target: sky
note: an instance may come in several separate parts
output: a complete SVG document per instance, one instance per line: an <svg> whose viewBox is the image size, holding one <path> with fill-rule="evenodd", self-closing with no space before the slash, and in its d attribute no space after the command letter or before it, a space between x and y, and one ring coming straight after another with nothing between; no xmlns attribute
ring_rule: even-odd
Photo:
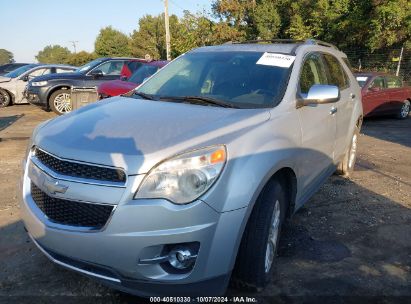
<svg viewBox="0 0 411 304"><path fill-rule="evenodd" d="M46 46L56 44L67 47L72 51L74 50L70 41L77 41L77 51L84 50L90 52L94 50L94 41L100 29L110 25L124 33L129 34L138 27L138 19L147 14L157 15L164 11L164 5L162 0L116 0L112 1L104 0L13 0L9 1L0 1L0 49L6 49L12 52L16 62L36 62L35 55ZM169 14L183 16L183 8L193 12L205 10L210 11L212 0L169 0Z"/></svg>

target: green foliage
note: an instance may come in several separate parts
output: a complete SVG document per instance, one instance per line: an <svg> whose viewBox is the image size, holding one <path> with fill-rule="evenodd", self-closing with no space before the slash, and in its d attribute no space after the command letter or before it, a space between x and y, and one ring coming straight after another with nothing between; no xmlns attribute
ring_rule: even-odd
<svg viewBox="0 0 411 304"><path fill-rule="evenodd" d="M14 54L5 49L0 49L0 65L8 63L14 62L13 55Z"/></svg>
<svg viewBox="0 0 411 304"><path fill-rule="evenodd" d="M339 48L346 49L358 48L373 51L405 45L411 48L411 0L252 0L212 0L211 7L213 18L209 18L205 12L195 14L185 11L182 19L172 14L170 18L171 54L173 58L195 47L224 43L228 41L240 41L258 39L288 38L299 39L315 38L336 44ZM164 13L156 16L146 15L139 19L137 28L130 37L109 26L101 30L95 42L95 55L84 52L72 54L65 48L58 46L47 46L36 58L41 62L65 62L76 65L80 65L99 56L127 56L144 57L148 54L155 59L166 59Z"/></svg>
<svg viewBox="0 0 411 304"><path fill-rule="evenodd" d="M174 31L174 36L175 35L171 41L172 43L172 49L175 55L178 55L188 51L196 47L209 45L213 44L215 40L213 36L214 27L214 23L207 18L200 14L193 15L189 11L185 11L184 16L179 22L174 25L178 27L178 31Z"/></svg>
<svg viewBox="0 0 411 304"><path fill-rule="evenodd" d="M49 64L53 63L55 64L66 63L67 60L71 53L68 48L60 46L61 45L48 45L50 46L46 46L43 50L39 51L37 55L34 57L36 58L38 62L43 63Z"/></svg>
<svg viewBox="0 0 411 304"><path fill-rule="evenodd" d="M411 37L411 1L407 0L302 0L298 1L290 0L253 0L249 1L243 0L214 0L212 7L213 13L221 22L231 26L230 32L245 33L245 39L254 39L258 37L266 39L273 38L288 38L301 39L314 38L324 40L335 44L341 48L348 48L355 47L373 50L410 43Z"/></svg>
<svg viewBox="0 0 411 304"><path fill-rule="evenodd" d="M154 59L166 58L165 28L164 19L164 14L156 16L148 15L143 16L139 21L139 25L138 30L134 30L131 36L131 52L133 56L143 58L147 53ZM169 18L171 40L178 37L180 27L179 26L178 16L172 15Z"/></svg>
<svg viewBox="0 0 411 304"><path fill-rule="evenodd" d="M110 26L100 30L100 32L96 39L95 44L95 53L99 56L103 57L114 56L122 57L126 56L130 56L130 46L129 48L130 38L126 35Z"/></svg>
<svg viewBox="0 0 411 304"><path fill-rule="evenodd" d="M70 54L65 63L75 66L81 66L97 58L97 55L94 53L89 53L85 51L81 51L79 52Z"/></svg>

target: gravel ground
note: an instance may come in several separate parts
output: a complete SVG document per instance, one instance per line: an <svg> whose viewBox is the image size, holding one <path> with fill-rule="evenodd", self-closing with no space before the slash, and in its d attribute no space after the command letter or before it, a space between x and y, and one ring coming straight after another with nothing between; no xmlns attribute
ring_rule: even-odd
<svg viewBox="0 0 411 304"><path fill-rule="evenodd" d="M332 176L321 189L287 224L282 239L276 266L277 270L271 284L261 294L247 293L230 288L226 295L257 297L258 302L301 303L391 303L411 303L411 119L401 121L386 118L365 120L359 144L359 153L355 174L349 179ZM0 109L0 302L34 303L126 303L130 302L139 303L145 301L107 288L88 278L54 265L35 248L24 231L20 217L16 191L21 169L21 161L25 151L28 138L36 124L55 116L32 106L24 105Z"/></svg>

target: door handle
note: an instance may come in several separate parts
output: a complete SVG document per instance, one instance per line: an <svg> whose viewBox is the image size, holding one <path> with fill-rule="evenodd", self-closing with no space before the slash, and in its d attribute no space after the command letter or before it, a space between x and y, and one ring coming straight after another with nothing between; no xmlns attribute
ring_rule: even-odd
<svg viewBox="0 0 411 304"><path fill-rule="evenodd" d="M337 113L337 111L338 111L336 107L332 107L330 111L330 115L335 115L333 114Z"/></svg>

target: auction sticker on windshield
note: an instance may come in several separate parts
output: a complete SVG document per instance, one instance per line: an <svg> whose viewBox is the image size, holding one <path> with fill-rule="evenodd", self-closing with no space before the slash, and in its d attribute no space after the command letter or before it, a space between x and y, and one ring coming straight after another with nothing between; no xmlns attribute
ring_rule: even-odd
<svg viewBox="0 0 411 304"><path fill-rule="evenodd" d="M256 64L274 66L287 68L291 66L295 59L295 56L281 54L275 53L271 53L265 52L257 62Z"/></svg>

